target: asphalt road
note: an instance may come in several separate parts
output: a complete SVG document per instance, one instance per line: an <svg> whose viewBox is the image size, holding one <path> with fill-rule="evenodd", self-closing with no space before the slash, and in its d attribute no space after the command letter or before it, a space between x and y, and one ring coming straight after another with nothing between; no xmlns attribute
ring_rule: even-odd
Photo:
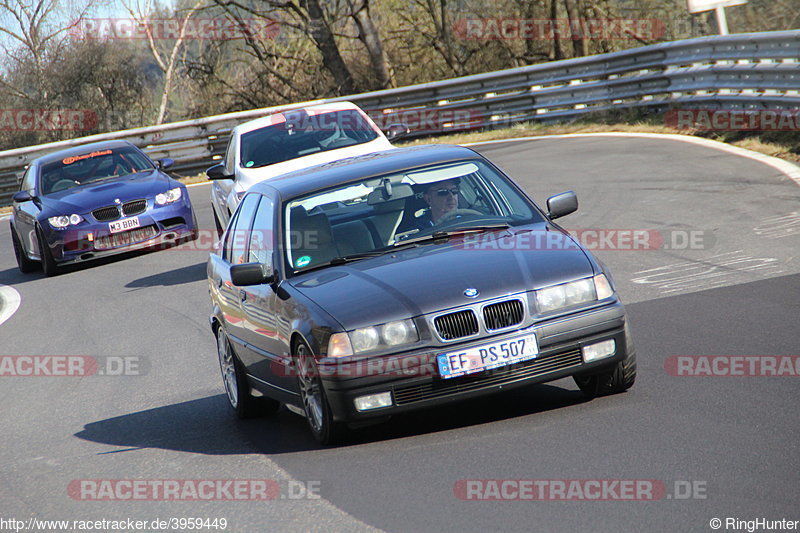
<svg viewBox="0 0 800 533"><path fill-rule="evenodd" d="M595 244L593 231L607 230L597 255L610 266L628 310L638 351L639 378L628 393L586 402L569 379L393 419L387 424L360 430L349 445L324 449L315 444L302 418L283 409L274 419L236 422L226 406L207 317L210 307L205 278L205 250L173 249L108 260L51 278L20 274L15 265L6 221L0 227L0 284L12 286L22 295L20 308L0 329L0 355L90 355L106 361L105 374L114 373L118 361L129 362L128 374L79 377L0 377L0 518L64 520L226 518L229 531L682 531L711 531L711 518L800 520L800 430L798 377L675 377L664 368L670 356L800 356L800 257L800 187L774 169L742 157L672 140L592 137L488 145L479 148L522 184L540 204L550 195L569 189L576 190L582 207L562 223ZM454 489L462 479L655 480L667 493L653 501L463 501ZM265 479L277 481L283 496L271 501L87 501L68 488L84 480ZM201 226L213 228L207 186L190 189ZM647 230L648 246L635 250L620 234ZM297 498L301 482L317 498Z"/></svg>

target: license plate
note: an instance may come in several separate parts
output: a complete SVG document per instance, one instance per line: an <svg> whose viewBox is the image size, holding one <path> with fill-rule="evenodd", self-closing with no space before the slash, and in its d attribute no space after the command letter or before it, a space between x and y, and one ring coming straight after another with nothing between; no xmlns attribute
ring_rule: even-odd
<svg viewBox="0 0 800 533"><path fill-rule="evenodd" d="M116 233L140 227L139 217L133 217L129 218L123 219L109 223L109 231L112 233Z"/></svg>
<svg viewBox="0 0 800 533"><path fill-rule="evenodd" d="M535 358L538 354L538 347L535 334L530 334L525 336L484 345L472 347L460 350L436 355L440 376L444 378L451 378L495 368Z"/></svg>

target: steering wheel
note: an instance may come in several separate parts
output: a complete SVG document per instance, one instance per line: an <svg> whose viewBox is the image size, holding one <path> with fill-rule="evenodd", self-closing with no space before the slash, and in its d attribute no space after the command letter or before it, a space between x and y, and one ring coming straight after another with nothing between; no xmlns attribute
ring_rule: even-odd
<svg viewBox="0 0 800 533"><path fill-rule="evenodd" d="M436 226L449 221L457 217L463 216L472 215L484 216L486 214L479 211L473 209L469 209L459 208L460 209L455 209L444 214L436 223Z"/></svg>
<svg viewBox="0 0 800 533"><path fill-rule="evenodd" d="M74 180L67 179L63 178L65 179L60 179L53 184L50 189L50 192L56 192L81 184Z"/></svg>

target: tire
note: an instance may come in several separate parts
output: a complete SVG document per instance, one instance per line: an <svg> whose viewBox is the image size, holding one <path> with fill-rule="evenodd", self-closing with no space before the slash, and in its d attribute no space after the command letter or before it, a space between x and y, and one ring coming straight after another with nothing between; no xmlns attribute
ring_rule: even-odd
<svg viewBox="0 0 800 533"><path fill-rule="evenodd" d="M295 354L301 400L312 435L321 445L331 445L343 442L348 435L347 427L344 423L335 421L322 384L314 357L307 345L302 341L298 341L294 344L293 353Z"/></svg>
<svg viewBox="0 0 800 533"><path fill-rule="evenodd" d="M219 220L215 210L214 210L212 206L212 212L216 229L218 238L221 238L224 231Z"/></svg>
<svg viewBox="0 0 800 533"><path fill-rule="evenodd" d="M25 274L35 271L39 267L38 263L29 259L26 254L13 226L11 228L12 242L17 263L20 271Z"/></svg>
<svg viewBox="0 0 800 533"><path fill-rule="evenodd" d="M574 381L584 395L591 398L619 393L626 391L634 384L636 376L636 356L635 351L630 351L625 359L616 364L612 370L599 374L588 376L574 376Z"/></svg>
<svg viewBox="0 0 800 533"><path fill-rule="evenodd" d="M248 419L275 413L281 404L277 401L266 397L255 397L251 394L243 366L235 354L223 328L219 326L216 332L218 357L225 390L230 405L239 419Z"/></svg>
<svg viewBox="0 0 800 533"><path fill-rule="evenodd" d="M58 267L53 257L49 246L40 227L36 226L36 230L40 251L42 269L45 275L49 277L57 275L59 271Z"/></svg>

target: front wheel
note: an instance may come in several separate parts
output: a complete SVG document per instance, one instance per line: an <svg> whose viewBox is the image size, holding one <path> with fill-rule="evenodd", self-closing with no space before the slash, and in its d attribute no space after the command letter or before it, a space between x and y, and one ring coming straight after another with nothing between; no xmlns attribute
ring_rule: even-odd
<svg viewBox="0 0 800 533"><path fill-rule="evenodd" d="M635 352L627 354L626 358L616 364L612 370L599 374L588 376L575 376L574 381L581 391L585 395L591 398L623 392L630 388L634 384L636 376L636 359Z"/></svg>
<svg viewBox="0 0 800 533"><path fill-rule="evenodd" d="M36 230L40 252L42 269L44 274L49 277L56 275L59 273L57 265L52 255L52 252L41 228L37 226Z"/></svg>
<svg viewBox="0 0 800 533"><path fill-rule="evenodd" d="M299 387L303 406L309 426L314 437L320 444L329 445L341 442L347 435L347 427L343 423L335 421L322 384L314 357L307 345L302 341L298 341L295 345L296 362L298 374Z"/></svg>
<svg viewBox="0 0 800 533"><path fill-rule="evenodd" d="M16 260L20 271L26 274L34 271L38 266L36 262L29 259L26 254L13 226L11 228L12 242Z"/></svg>
<svg viewBox="0 0 800 533"><path fill-rule="evenodd" d="M247 381L247 377L243 367L236 356L221 325L216 331L218 357L225 390L229 403L234 410L238 418L243 419L252 418L276 412L281 404L274 399L263 397L255 397L251 394Z"/></svg>

